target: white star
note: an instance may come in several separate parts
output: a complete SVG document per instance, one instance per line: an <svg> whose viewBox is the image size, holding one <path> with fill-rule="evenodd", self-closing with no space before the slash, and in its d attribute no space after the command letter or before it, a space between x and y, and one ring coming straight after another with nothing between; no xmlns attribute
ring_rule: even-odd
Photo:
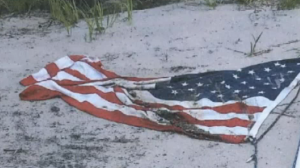
<svg viewBox="0 0 300 168"><path fill-rule="evenodd" d="M280 66L283 68L285 68L287 66L284 64Z"/></svg>
<svg viewBox="0 0 300 168"><path fill-rule="evenodd" d="M171 86L167 86L167 88L174 88Z"/></svg>
<svg viewBox="0 0 300 168"><path fill-rule="evenodd" d="M218 91L213 90L213 91L210 92L214 94Z"/></svg>
<svg viewBox="0 0 300 168"><path fill-rule="evenodd" d="M260 78L256 78L256 80L260 81L262 79Z"/></svg>
<svg viewBox="0 0 300 168"><path fill-rule="evenodd" d="M277 87L272 87L272 89L277 89Z"/></svg>
<svg viewBox="0 0 300 168"><path fill-rule="evenodd" d="M240 90L235 90L234 93L238 94L239 92L240 94Z"/></svg>
<svg viewBox="0 0 300 168"><path fill-rule="evenodd" d="M194 90L195 89L191 88L187 90L193 92Z"/></svg>
<svg viewBox="0 0 300 168"><path fill-rule="evenodd" d="M297 63L297 65L300 65L300 63Z"/></svg>
<svg viewBox="0 0 300 168"><path fill-rule="evenodd" d="M175 90L172 90L172 94L177 95L179 93Z"/></svg>
<svg viewBox="0 0 300 168"><path fill-rule="evenodd" d="M239 75L234 74L233 77L236 79L240 78L237 76Z"/></svg>
<svg viewBox="0 0 300 168"><path fill-rule="evenodd" d="M182 82L182 86L187 86L188 85L185 81L183 84Z"/></svg>
<svg viewBox="0 0 300 168"><path fill-rule="evenodd" d="M224 95L220 94L216 97L223 98L223 96Z"/></svg>
<svg viewBox="0 0 300 168"><path fill-rule="evenodd" d="M199 93L195 96L198 97L202 94L200 93Z"/></svg>
<svg viewBox="0 0 300 168"><path fill-rule="evenodd" d="M248 73L252 75L255 73L254 70L250 70Z"/></svg>
<svg viewBox="0 0 300 168"><path fill-rule="evenodd" d="M222 81L221 84L225 84L225 81Z"/></svg>
<svg viewBox="0 0 300 168"><path fill-rule="evenodd" d="M248 98L248 96L246 95L241 98Z"/></svg>
<svg viewBox="0 0 300 168"><path fill-rule="evenodd" d="M248 82L244 81L240 83L246 85L247 83Z"/></svg>
<svg viewBox="0 0 300 168"><path fill-rule="evenodd" d="M294 71L288 71L288 73L294 73Z"/></svg>
<svg viewBox="0 0 300 168"><path fill-rule="evenodd" d="M261 94L264 94L266 92L263 91L261 91L257 93Z"/></svg>
<svg viewBox="0 0 300 168"><path fill-rule="evenodd" d="M254 86L250 86L249 89L255 89L255 87Z"/></svg>
<svg viewBox="0 0 300 168"><path fill-rule="evenodd" d="M278 66L280 66L280 64L281 63L277 62L273 65Z"/></svg>
<svg viewBox="0 0 300 168"><path fill-rule="evenodd" d="M243 70L241 69L236 70L239 72L240 72Z"/></svg>
<svg viewBox="0 0 300 168"><path fill-rule="evenodd" d="M225 85L226 88L229 89L232 87L229 85Z"/></svg>
<svg viewBox="0 0 300 168"><path fill-rule="evenodd" d="M200 83L197 83L198 88L199 87L203 86L203 84L199 82Z"/></svg>
<svg viewBox="0 0 300 168"><path fill-rule="evenodd" d="M285 80L286 79L282 78L281 77L280 82L284 82Z"/></svg>
<svg viewBox="0 0 300 168"><path fill-rule="evenodd" d="M264 69L266 72L270 72L272 70L269 68L265 68Z"/></svg>
<svg viewBox="0 0 300 168"><path fill-rule="evenodd" d="M270 85L270 83L264 83L264 85Z"/></svg>

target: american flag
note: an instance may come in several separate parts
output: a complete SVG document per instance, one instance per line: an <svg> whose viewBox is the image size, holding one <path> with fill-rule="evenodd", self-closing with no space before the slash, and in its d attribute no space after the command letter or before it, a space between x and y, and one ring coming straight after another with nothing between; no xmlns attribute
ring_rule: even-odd
<svg viewBox="0 0 300 168"><path fill-rule="evenodd" d="M232 143L244 143L248 137L255 137L260 127L269 114L297 85L300 78L300 58L274 61L251 66L236 70L228 70L189 74L168 77L154 78L125 77L104 69L100 59L79 55L69 55L61 58L54 62L47 65L39 71L21 80L21 84L28 87L20 94L20 98L27 101L44 100L59 97L71 105L95 116L115 122L162 131L172 131L200 139L217 140Z"/></svg>

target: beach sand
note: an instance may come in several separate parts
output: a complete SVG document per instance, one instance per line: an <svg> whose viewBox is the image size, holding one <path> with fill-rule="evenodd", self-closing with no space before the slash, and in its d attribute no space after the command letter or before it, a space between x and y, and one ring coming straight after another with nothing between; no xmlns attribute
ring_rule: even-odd
<svg viewBox="0 0 300 168"><path fill-rule="evenodd" d="M122 14L113 27L106 30L104 34L96 36L95 40L87 43L84 38L88 32L86 24L82 21L73 28L71 37L67 37L67 33L62 26L54 23L49 27L45 23L49 17L45 14L34 14L29 17L11 17L0 20L0 74L1 78L0 97L0 167L9 167L30 168L34 167L51 168L159 168L253 168L253 162L246 163L247 159L253 154L254 148L249 144L231 144L202 140L192 139L186 136L167 132L161 132L119 124L91 116L70 106L60 99L30 102L20 100L18 94L25 88L19 84L20 80L44 67L48 63L66 55L81 54L100 58L106 68L124 76L155 77L175 75L196 72L203 72L215 70L236 69L268 61L289 58L294 58L300 56L300 10L277 11L267 7L244 9L236 5L218 5L215 10L205 6L191 5L180 3L156 8L138 11L134 11L132 26L126 22L126 13ZM258 145L258 168L288 168L292 166L297 148L297 144L300 136L299 104L295 103L287 112L293 117L283 116L275 126ZM253 35L257 37L262 32L262 36L257 45L256 51L263 51L260 55L249 57L240 52L249 53ZM260 134L272 121L277 114L271 114L261 129ZM274 110L280 112L283 106ZM293 96L293 92L286 101L290 100Z"/></svg>

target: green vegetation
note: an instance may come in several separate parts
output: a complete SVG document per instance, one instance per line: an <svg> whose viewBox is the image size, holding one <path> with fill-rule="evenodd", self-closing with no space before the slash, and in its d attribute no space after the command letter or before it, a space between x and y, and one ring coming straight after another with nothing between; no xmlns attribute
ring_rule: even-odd
<svg viewBox="0 0 300 168"><path fill-rule="evenodd" d="M282 10L289 9L287 10L293 9L299 6L300 4L300 0L281 0L279 4L278 5L278 9Z"/></svg>
<svg viewBox="0 0 300 168"><path fill-rule="evenodd" d="M128 23L132 23L133 19L133 15L132 11L135 9L145 9L158 6L163 5L174 2L185 1L185 2L194 0L118 0L114 1L106 0L0 0L0 15L9 13L14 14L20 14L29 13L35 10L41 10L50 13L52 20L60 22L65 28L69 37L72 33L72 28L77 24L80 19L84 19L88 27L88 33L86 37L87 41L92 41L95 35L105 32L105 29L109 28L113 26L118 17L120 12L127 12ZM300 4L300 0L280 0L278 3L278 9L292 9L296 7ZM204 0L206 5L215 8L220 2L216 0ZM261 1L253 0L237 0L237 2L247 5ZM254 55L255 51L256 44L260 37L260 36L256 39L254 39L254 44L251 43L251 50L250 55Z"/></svg>
<svg viewBox="0 0 300 168"><path fill-rule="evenodd" d="M86 37L86 41L93 41L95 33L100 34L104 32L108 28L112 27L119 15L118 13L126 10L128 17L128 22L132 24L132 11L134 7L133 0L122 0L114 2L99 0L35 0L0 0L0 14L13 13L18 14L27 13L37 9L46 11L50 13L52 19L61 23L65 28L69 37L72 32L72 28L77 24L80 19L84 19L88 27L88 33ZM104 19L106 19L106 25L103 24Z"/></svg>
<svg viewBox="0 0 300 168"><path fill-rule="evenodd" d="M86 7L82 10L80 10L81 15L82 17L85 21L88 27L88 35L85 36L85 40L90 42L91 41L95 38L94 37L96 34L95 32L97 32L97 34L102 34L104 31L105 33L105 29L112 27L118 17L119 16L117 12L115 12L116 10L113 11L113 13L108 15L104 16L104 10L100 2L96 2L93 7L89 7L87 4ZM106 18L106 25L102 22L104 22L104 18Z"/></svg>
<svg viewBox="0 0 300 168"><path fill-rule="evenodd" d="M126 7L128 16L128 20L131 24L132 22L132 18L133 4L132 0L128 0L125 2L128 2L123 5Z"/></svg>
<svg viewBox="0 0 300 168"><path fill-rule="evenodd" d="M74 0L70 1L58 0L49 0L50 9L51 13L51 16L55 19L61 22L65 27L68 33L69 36L71 32L71 28L77 23L79 19L79 15L77 7Z"/></svg>
<svg viewBox="0 0 300 168"><path fill-rule="evenodd" d="M278 10L289 10L294 9L298 7L300 7L300 0L279 0L274 3L274 8L275 7L277 7ZM230 0L225 3L232 3L236 2L241 5L251 6L255 7L256 6L262 6L269 3L269 4L274 2L270 1L272 0L234 0L230 1ZM218 1L216 0L204 0L205 4L206 5L214 9L215 9L217 5L224 3L222 2L223 0ZM188 0L184 0L186 1Z"/></svg>
<svg viewBox="0 0 300 168"><path fill-rule="evenodd" d="M113 11L120 12L124 10L119 7L119 11L115 9L115 4L112 3L118 3L124 6L121 8L125 8L130 9L126 11L129 13L127 14L132 15L130 14L132 10L141 10L160 6L176 2L184 1L182 0L111 0L113 1L107 0L74 0L75 4L79 8L83 7L87 5L89 6L93 6L97 3L101 3L104 14L112 14ZM0 15L2 14L13 13L27 13L28 11L32 11L37 9L40 10L50 11L50 9L49 0L0 0ZM64 1L73 1L71 0L61 0Z"/></svg>
<svg viewBox="0 0 300 168"><path fill-rule="evenodd" d="M217 1L215 0L205 0L206 5L214 9L215 9L217 5Z"/></svg>
<svg viewBox="0 0 300 168"><path fill-rule="evenodd" d="M254 41L254 43L250 42L250 54L249 52L248 56L254 56L256 53L256 46L261 37L263 33L264 32L261 32L258 37L254 37L254 35L252 35L252 37Z"/></svg>
<svg viewBox="0 0 300 168"><path fill-rule="evenodd" d="M42 9L42 10L49 7L48 2L47 0L0 0L0 14L7 13L15 13L26 12L30 12L31 10L38 9Z"/></svg>
<svg viewBox="0 0 300 168"><path fill-rule="evenodd" d="M104 17L104 12L102 7L100 3L98 1L92 9L91 7L91 12L93 15L93 17L95 21L96 26L96 30L100 33L102 33L102 31L104 31L103 21Z"/></svg>
<svg viewBox="0 0 300 168"><path fill-rule="evenodd" d="M238 3L247 5L251 5L253 2L253 0L237 0Z"/></svg>
<svg viewBox="0 0 300 168"><path fill-rule="evenodd" d="M88 27L88 36L85 36L85 40L88 41L92 41L93 39L94 32L95 28L95 22L94 18L91 18L87 16L83 11L82 14L84 17L84 19Z"/></svg>

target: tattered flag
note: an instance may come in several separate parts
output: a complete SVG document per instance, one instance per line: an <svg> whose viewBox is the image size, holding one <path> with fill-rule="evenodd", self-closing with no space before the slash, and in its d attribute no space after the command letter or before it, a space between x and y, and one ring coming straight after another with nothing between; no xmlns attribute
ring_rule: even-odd
<svg viewBox="0 0 300 168"><path fill-rule="evenodd" d="M27 77L20 82L23 86L28 86L20 95L21 100L44 100L59 97L71 105L81 110L98 117L120 123L162 131L173 131L201 139L218 140L233 143L240 143L245 142L247 137L255 137L260 126L270 113L291 91L297 84L300 79L300 59L289 59L269 62L251 66L236 70L229 70L156 78L124 77L103 68L102 64L99 59L78 55L67 56L47 65L38 72Z"/></svg>

